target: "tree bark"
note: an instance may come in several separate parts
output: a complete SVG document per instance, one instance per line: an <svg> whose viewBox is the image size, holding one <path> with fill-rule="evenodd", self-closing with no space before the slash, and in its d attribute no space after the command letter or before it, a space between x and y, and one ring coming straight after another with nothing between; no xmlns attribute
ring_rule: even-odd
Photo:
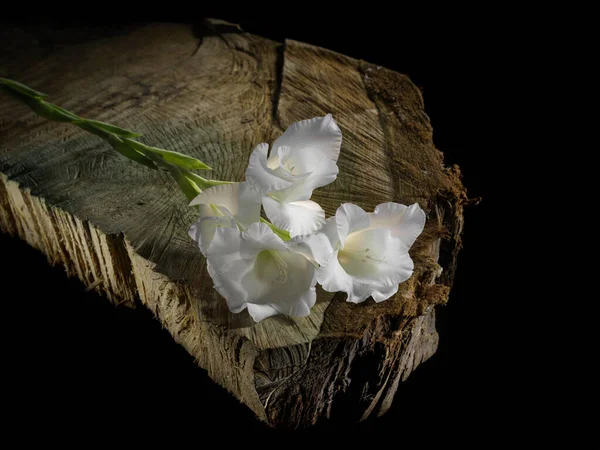
<svg viewBox="0 0 600 450"><path fill-rule="evenodd" d="M0 97L0 229L24 240L47 255L50 264L59 265L116 304L145 305L212 377L272 426L304 427L329 419L356 421L384 413L390 406L399 383L437 350L434 307L447 301L461 243L463 205L467 200L457 167L444 168L442 154L433 146L431 125L423 109L422 94L405 75L317 47L289 40L282 44L245 33L235 25L212 19L200 27L160 24L109 30L29 31L6 26L0 49L0 73L49 94L51 101L79 115L112 123L143 133L142 142L195 156L212 166L214 178L243 181L249 155L259 142L272 142L291 122L332 113L344 134L337 181L315 192L313 198L332 216L341 202L352 202L369 211L382 202L419 203L427 213L427 226L411 250L416 270L393 298L378 304L370 299L359 305L346 303L344 293L332 294L319 290L317 303L307 318L273 317L256 325L246 312L233 315L212 286L204 258L186 233L196 216L167 174L150 170L120 156L103 141L70 125L45 121L3 93Z"/></svg>

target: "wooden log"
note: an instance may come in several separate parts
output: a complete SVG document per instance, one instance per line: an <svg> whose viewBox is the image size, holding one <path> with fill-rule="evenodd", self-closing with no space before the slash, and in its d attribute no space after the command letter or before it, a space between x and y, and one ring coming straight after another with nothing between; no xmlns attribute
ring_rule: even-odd
<svg viewBox="0 0 600 450"><path fill-rule="evenodd" d="M272 142L291 122L332 113L344 133L337 181L315 192L313 199L322 205L329 217L342 202L351 201L369 211L381 202L419 203L427 213L427 226L411 250L416 271L392 299L378 304L370 300L358 305L346 303L344 294L319 291L317 303L307 318L272 317L256 325L246 312L233 315L213 288L204 259L186 232L196 216L167 174L147 169L122 157L101 140L70 125L45 121L2 93L0 99L0 229L21 238L47 255L50 264L62 264L68 273L119 305L146 305L207 373L272 426L305 427L329 418L355 422L388 410L399 383L436 351L435 306L446 303L460 247L464 205L467 200L457 167L444 168L441 154L433 145L431 128L419 89L404 75L313 46L289 40L283 44L245 33L233 24L208 20L203 27L163 24L131 27L125 30L46 31L29 32L6 26L0 50L0 75L11 77L51 95L51 101L82 116L110 122L143 133L142 142L195 156L213 166L216 179L242 180L250 153L259 142Z"/></svg>

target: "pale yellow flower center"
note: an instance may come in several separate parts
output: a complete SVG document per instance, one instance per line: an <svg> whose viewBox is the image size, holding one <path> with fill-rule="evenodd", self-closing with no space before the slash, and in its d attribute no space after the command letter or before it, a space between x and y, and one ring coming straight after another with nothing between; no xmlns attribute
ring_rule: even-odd
<svg viewBox="0 0 600 450"><path fill-rule="evenodd" d="M378 263L386 263L385 256L381 257L373 252L372 249L361 244L360 232L357 233L351 233L347 239L344 248L338 252L338 261L347 273L353 276L363 276L376 273Z"/></svg>
<svg viewBox="0 0 600 450"><path fill-rule="evenodd" d="M263 250L258 255L255 262L255 269L257 277L262 281L272 284L283 284L287 279L288 266L286 262L277 251L269 250Z"/></svg>

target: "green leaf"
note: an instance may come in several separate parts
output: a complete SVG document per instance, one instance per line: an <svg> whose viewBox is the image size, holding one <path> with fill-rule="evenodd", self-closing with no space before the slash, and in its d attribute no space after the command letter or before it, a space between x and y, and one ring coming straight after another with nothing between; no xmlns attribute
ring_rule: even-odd
<svg viewBox="0 0 600 450"><path fill-rule="evenodd" d="M84 119L80 119L80 123L84 122L93 125L98 128L121 137L128 138L134 138L142 135L129 130L120 127L96 120Z"/></svg>
<svg viewBox="0 0 600 450"><path fill-rule="evenodd" d="M186 169L185 168L182 172L184 176L191 180L202 189L207 189L214 186L225 184L229 184L234 183L229 181L212 180L208 180Z"/></svg>
<svg viewBox="0 0 600 450"><path fill-rule="evenodd" d="M124 156L148 167L152 169L157 170L158 168L153 161L129 146L128 144L124 142L118 137L114 135L109 135L107 140L113 147L113 148Z"/></svg>
<svg viewBox="0 0 600 450"><path fill-rule="evenodd" d="M48 95L41 92L35 90L23 84L16 81L4 78L0 78L0 86L1 86L7 89L12 90L31 98L38 99L42 99L48 97Z"/></svg>
<svg viewBox="0 0 600 450"><path fill-rule="evenodd" d="M74 114L58 106L40 99L25 94L21 91L9 88L7 89L7 93L27 105L37 114L49 120L61 122L74 123L81 118Z"/></svg>
<svg viewBox="0 0 600 450"><path fill-rule="evenodd" d="M199 169L212 170L212 168L196 158L191 157L178 152L170 151L148 146L144 144L129 139L125 139L132 147L141 152L151 152L162 157L166 161L179 167L187 169Z"/></svg>
<svg viewBox="0 0 600 450"><path fill-rule="evenodd" d="M196 196L202 192L202 191L196 183L185 176L177 167L173 165L169 165L168 168L171 173L172 177L176 180L180 188L189 201L193 200Z"/></svg>
<svg viewBox="0 0 600 450"><path fill-rule="evenodd" d="M182 176L177 179L178 184L183 192L186 196L189 201L193 200L196 196L203 191L192 181Z"/></svg>
<svg viewBox="0 0 600 450"><path fill-rule="evenodd" d="M63 108L53 104L43 101L42 102L48 105L55 110L63 115L71 117L73 121L74 121L80 120L80 117Z"/></svg>
<svg viewBox="0 0 600 450"><path fill-rule="evenodd" d="M27 98L24 101L29 105L31 109L39 115L49 120L60 122L74 123L75 121L79 120L79 117L62 108L42 100Z"/></svg>
<svg viewBox="0 0 600 450"><path fill-rule="evenodd" d="M108 140L115 135L103 129L98 127L89 121L84 120L80 120L73 123L80 128L86 131L102 138Z"/></svg>
<svg viewBox="0 0 600 450"><path fill-rule="evenodd" d="M283 241L287 241L291 240L291 237L289 232L280 228L277 227L268 221L261 217L260 222L267 224L272 230L275 234L279 236Z"/></svg>

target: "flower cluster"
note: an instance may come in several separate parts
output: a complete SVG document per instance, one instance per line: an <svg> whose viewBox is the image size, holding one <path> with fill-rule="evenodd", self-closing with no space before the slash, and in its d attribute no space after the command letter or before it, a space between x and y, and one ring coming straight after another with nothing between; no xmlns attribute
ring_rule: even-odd
<svg viewBox="0 0 600 450"><path fill-rule="evenodd" d="M342 133L331 115L293 123L275 142L270 151L267 143L259 144L251 154L244 182L218 185L205 190L195 197L190 204L199 208L199 219L188 231L207 259L208 270L216 289L226 300L230 310L236 314L247 308L249 313L257 322L274 315L307 316L316 300L315 286L318 281L327 292L347 292L349 302L361 303L370 296L377 302L388 299L398 291L398 285L412 276L413 264L408 251L424 228L425 214L418 204L407 206L396 203L379 204L371 214L350 203L341 204L334 216L326 220L324 209L310 199L314 190L334 181L338 173L337 161L340 153ZM260 218L261 205L271 223Z"/></svg>
<svg viewBox="0 0 600 450"><path fill-rule="evenodd" d="M361 303L370 296L379 303L397 293L398 285L412 276L413 264L408 251L424 228L425 214L418 204L407 206L395 203L379 204L371 214L352 204L342 204L334 216L326 220L324 209L310 199L314 190L330 183L337 177L342 134L331 115L293 123L269 150L268 144L259 144L250 156L245 182L237 183L206 179L192 170L210 170L210 166L191 156L147 145L137 140L142 135L112 124L84 118L46 101L47 95L14 80L0 78L0 88L46 119L72 124L105 140L120 154L151 169L168 171L200 215L188 232L207 259L207 267L216 289L226 299L229 309L235 313L247 309L256 322L274 315L307 316L316 300L315 286L318 281L327 292L347 292L349 302ZM260 218L261 205L271 222Z"/></svg>

